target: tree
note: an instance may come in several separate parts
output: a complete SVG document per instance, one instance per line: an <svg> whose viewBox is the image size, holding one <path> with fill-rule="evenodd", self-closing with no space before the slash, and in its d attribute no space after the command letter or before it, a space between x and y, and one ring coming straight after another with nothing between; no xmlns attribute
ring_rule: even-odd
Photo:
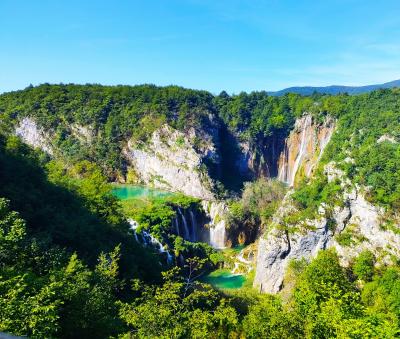
<svg viewBox="0 0 400 339"><path fill-rule="evenodd" d="M359 279L363 280L366 282L371 281L372 278L374 274L375 257L373 253L371 251L365 250L363 250L355 260L354 264L353 265L353 271Z"/></svg>
<svg viewBox="0 0 400 339"><path fill-rule="evenodd" d="M235 332L238 322L235 309L227 304L210 286L195 280L202 268L203 263L196 258L192 258L187 263L183 272L177 267L163 273L164 281L163 286L146 286L135 280L133 284L133 293L138 296L132 303L120 303L120 317L127 323L132 331L124 336L129 339L130 333L140 338L201 338L213 336L227 338L231 333Z"/></svg>

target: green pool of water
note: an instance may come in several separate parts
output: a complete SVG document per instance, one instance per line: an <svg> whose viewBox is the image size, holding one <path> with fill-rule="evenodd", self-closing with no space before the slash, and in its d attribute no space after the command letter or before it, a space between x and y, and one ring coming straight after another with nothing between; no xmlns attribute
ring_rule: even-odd
<svg viewBox="0 0 400 339"><path fill-rule="evenodd" d="M243 244L242 245L238 245L232 248L233 251L239 253L241 253L239 252L247 246Z"/></svg>
<svg viewBox="0 0 400 339"><path fill-rule="evenodd" d="M216 288L221 289L237 289L242 287L246 280L245 275L233 275L230 271L224 270L217 270L202 278L203 281L210 284Z"/></svg>
<svg viewBox="0 0 400 339"><path fill-rule="evenodd" d="M173 194L170 192L164 191L150 188L142 186L130 185L115 185L112 190L112 193L118 198L122 200L131 199L139 199L152 197L153 198L170 196Z"/></svg>

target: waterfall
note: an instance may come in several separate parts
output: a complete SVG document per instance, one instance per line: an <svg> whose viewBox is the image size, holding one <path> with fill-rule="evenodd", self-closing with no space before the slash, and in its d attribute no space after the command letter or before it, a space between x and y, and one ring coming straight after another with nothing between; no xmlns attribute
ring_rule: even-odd
<svg viewBox="0 0 400 339"><path fill-rule="evenodd" d="M289 162L288 156L289 158L287 141L286 140L283 152L280 156L278 163L278 180L285 183L289 183L287 181L288 161Z"/></svg>
<svg viewBox="0 0 400 339"><path fill-rule="evenodd" d="M211 202L203 200L201 203L204 211L210 220L207 227L209 232L209 238L207 242L214 248L221 249L226 247L226 241L227 237L225 227L225 217L228 211L226 203L221 201L217 202L215 201Z"/></svg>
<svg viewBox="0 0 400 339"><path fill-rule="evenodd" d="M165 253L167 257L167 263L170 264L173 262L173 258L171 254L167 251L159 240L154 237L148 232L142 229L141 233L144 245L147 246L151 244L157 249L160 254L164 254ZM139 225L135 220L129 219L128 221L131 226L131 228L134 232L135 238L138 242L137 229Z"/></svg>
<svg viewBox="0 0 400 339"><path fill-rule="evenodd" d="M167 263L170 264L171 264L173 259L171 254L166 250L159 240L154 237L150 234L144 231L143 231L146 235L150 237L150 239L151 243L157 247L158 245L158 252L161 254L165 253L167 256Z"/></svg>
<svg viewBox="0 0 400 339"><path fill-rule="evenodd" d="M192 241L196 241L197 240L196 229L197 231L197 226L196 219L192 210L189 210L189 211L191 218L191 223L192 237Z"/></svg>
<svg viewBox="0 0 400 339"><path fill-rule="evenodd" d="M184 228L184 238L187 240L191 240L190 237L189 231L186 219L180 208L178 206L178 211L182 219Z"/></svg>
<svg viewBox="0 0 400 339"><path fill-rule="evenodd" d="M290 186L293 186L294 184L296 174L305 151L306 141L306 137L307 125L312 123L311 122L312 118L309 114L309 116L306 116L305 121L302 132L300 148L299 147L299 152L297 156L293 167L291 179L290 184Z"/></svg>
<svg viewBox="0 0 400 339"><path fill-rule="evenodd" d="M179 223L177 217L175 217L172 222L173 222L174 226L175 226L175 230L177 235L180 236Z"/></svg>
<svg viewBox="0 0 400 339"><path fill-rule="evenodd" d="M225 221L221 221L215 225L211 225L210 230L210 245L214 247L215 248L225 248Z"/></svg>
<svg viewBox="0 0 400 339"><path fill-rule="evenodd" d="M136 242L139 242L138 236L136 230L138 226L138 223L136 221L132 220L128 220L129 223L131 227L130 228L134 231L134 235Z"/></svg>
<svg viewBox="0 0 400 339"><path fill-rule="evenodd" d="M240 253L234 258L238 261L235 261L234 266L234 267L231 272L233 274L237 274L239 269L241 265L246 267L245 268L247 269L247 273L249 273L252 269L252 262L244 258L244 249L240 251Z"/></svg>

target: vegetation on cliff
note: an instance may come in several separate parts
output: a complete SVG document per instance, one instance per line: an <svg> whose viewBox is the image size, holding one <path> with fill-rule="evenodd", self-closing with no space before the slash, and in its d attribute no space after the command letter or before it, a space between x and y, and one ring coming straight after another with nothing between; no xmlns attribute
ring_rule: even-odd
<svg viewBox="0 0 400 339"><path fill-rule="evenodd" d="M17 119L30 115L46 130L54 132L53 143L66 162L71 163L83 160L88 160L97 164L105 175L112 178L125 173L126 169L121 150L128 139L144 140L157 128L166 123L179 130L187 131L191 127L205 131L225 124L230 132L253 145L262 144L258 152L264 147L266 154L280 150L272 149L274 142L278 144L287 136L294 123L295 118L306 112L313 114L315 120L321 120L328 114L338 120L338 126L320 165L332 160L342 163L352 181L370 188L369 193L370 200L391 208L398 208L400 199L399 172L399 129L400 93L398 89L388 89L355 96L341 95L333 96L316 94L306 97L294 94L287 94L281 97L272 97L263 92L242 93L231 96L224 92L216 97L205 91L190 90L174 86L158 87L150 85L135 86L65 85L45 85L30 87L24 90L0 95L0 122L3 130L11 130ZM76 131L77 126L85 127L86 141ZM235 159L226 159L225 166L235 167ZM343 160L350 157L354 160L344 165ZM265 166L273 166L264 158ZM232 142L224 148L235 147ZM224 149L224 153L228 158L229 152Z"/></svg>
<svg viewBox="0 0 400 339"><path fill-rule="evenodd" d="M337 167L342 170L353 186L358 185L365 191L366 197L371 203L380 205L385 208L389 216L399 210L400 198L400 183L398 179L400 175L400 146L399 142L400 128L400 92L397 88L392 90L384 90L356 96L350 96L326 97L322 98L321 106L338 119L338 126L320 161L313 177L308 179L306 178L298 185L293 197L303 212L304 216L311 217L322 203L332 206L339 203L337 194L343 191L338 180L328 183L323 167L330 162L334 162Z"/></svg>
<svg viewBox="0 0 400 339"><path fill-rule="evenodd" d="M169 232L177 207L195 207L198 202L194 199L180 196L138 204L127 201L123 207L113 195L107 181L126 170L121 151L128 138L143 142L154 129L166 123L180 130L214 128L215 121L241 142L266 145L275 138L282 139L288 134L296 117L308 111L317 122L329 114L337 119L337 129L311 179L300 180L292 196L303 218L313 217L321 203L340 204L339 196L343 189L339 181L328 182L323 170L327 162L334 161L350 180L364 190L369 201L385 208L390 217L400 208L400 91L396 89L378 91L357 96L340 95L336 96L318 95L307 97L289 94L278 98L259 92L229 96L225 93L215 96L203 91L186 90L178 87L69 85L44 85L0 96L0 125L5 135L0 137L0 330L34 338L92 338L120 337L157 338L217 337L222 338L296 338L367 337L392 338L400 335L399 258L393 258L393 265L375 266L377 257L365 250L345 269L334 251L322 251L309 263L302 261L292 262L286 274L283 291L279 296L259 295L254 290L232 295L217 291L197 280L219 258L209 246L192 244ZM232 230L248 232L251 237L268 224L286 190L277 182L261 179L245 185L241 198L232 201L230 220ZM31 116L43 127L54 132L54 145L61 155L51 159L42 152L32 150L11 134L16 119ZM125 214L139 221L140 227L168 244L178 258L183 252L187 261L162 273L166 268L152 251L136 242ZM87 128L89 142L80 140L72 129L78 125Z"/></svg>
<svg viewBox="0 0 400 339"><path fill-rule="evenodd" d="M273 215L277 209L286 192L286 188L284 184L276 180L268 180L263 177L253 182L247 182L244 186L241 198L231 201L229 205L229 212L227 218L230 233L243 243L247 243L254 242L258 236L264 232Z"/></svg>

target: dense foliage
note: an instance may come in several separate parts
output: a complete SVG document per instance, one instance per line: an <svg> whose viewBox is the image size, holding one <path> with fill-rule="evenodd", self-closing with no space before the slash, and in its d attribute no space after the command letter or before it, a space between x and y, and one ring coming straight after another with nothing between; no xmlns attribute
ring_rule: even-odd
<svg viewBox="0 0 400 339"><path fill-rule="evenodd" d="M182 196L142 202L128 201L122 206L112 195L108 182L127 171L121 151L128 139L140 144L157 128L165 122L183 132L191 127L202 130L217 126L230 138L222 142L222 150L228 150L232 140L247 142L264 155L273 151L272 140L282 141L292 128L295 118L309 111L317 123L329 115L337 119L337 128L312 179L298 178L293 198L299 211L288 223L298 223L299 218L312 218L322 202L327 208L341 203L342 186L340 180L328 181L323 169L328 162L334 161L350 180L364 189L368 200L384 207L389 215L397 213L400 206L400 91L396 89L379 91L356 96L341 95L333 96L315 94L307 97L291 94L274 98L261 91L230 96L223 92L218 95L171 86L162 88L154 86L43 85L0 96L0 127L6 136L0 136L0 330L34 338L104 338L108 337L169 338L334 338L391 338L400 336L400 269L395 257L393 266L375 266L376 259L371 252L363 251L348 268L341 267L335 251L321 251L311 263L303 261L292 262L286 275L283 292L279 296L261 295L246 290L238 294L217 291L197 280L221 258L208 245L188 242L171 232L171 220L177 216L177 208L197 208L198 200ZM231 201L230 228L240 233L244 224L248 239L253 239L270 220L286 190L278 182L261 179L244 186L241 198ZM10 133L17 120L29 116L46 128L54 132L55 153L53 159L28 147ZM138 232L147 231L169 247L179 265L168 270L155 251L136 242L126 216L139 220ZM228 167L233 164L236 149L232 147L230 161L223 160ZM354 239L343 233L341 242L351 244Z"/></svg>
<svg viewBox="0 0 400 339"><path fill-rule="evenodd" d="M170 221L174 220L178 224L178 219L183 218L181 214L185 214L189 211L192 213L194 218L198 217L200 213L200 200L180 194L176 194L166 197L157 197L142 199L133 198L122 201L124 214L138 223L137 232L139 234L144 231L149 233L164 245L165 249L174 253L175 263L184 258L198 257L203 258L215 257L215 250L210 246L203 242L194 242L186 240L176 232L177 225ZM214 260L210 260L209 265L218 263Z"/></svg>
<svg viewBox="0 0 400 339"><path fill-rule="evenodd" d="M41 153L35 153L14 137L5 138L0 137L0 314L0 330L38 338L59 336L64 337L103 337L116 333L122 325L117 316L116 300L126 295L123 279L139 278L148 281L158 281L161 267L153 254L134 241L117 201L111 194L111 189L96 166L85 162L68 169L53 161L49 162ZM46 164L47 172L41 168Z"/></svg>
<svg viewBox="0 0 400 339"><path fill-rule="evenodd" d="M124 289L124 283L119 274L120 249L118 245L111 253L101 253L96 267L88 268L74 253L68 257L62 249L41 252L35 239L28 236L25 222L17 213L10 210L7 202L3 197L0 201L0 330L38 338L64 337L69 338L81 337L96 338L118 335L125 338L205 338L209 337L228 338L258 338L262 337L279 338L327 338L331 337L372 338L392 338L400 334L400 299L398 294L400 278L400 268L396 266L377 269L370 264L374 259L370 252L362 253L353 266L352 271L341 268L336 252L323 250L309 265L303 261L292 263L288 273L294 281L293 290L284 302L277 296L255 295L251 291L236 295L225 295L196 280L203 273L205 260L194 258L188 260L183 268L176 267L163 274L164 280L161 285L148 285L136 279L129 281L130 292L121 293Z"/></svg>
<svg viewBox="0 0 400 339"><path fill-rule="evenodd" d="M336 166L341 169L353 185L357 184L364 189L367 199L373 203L383 206L389 214L396 212L400 205L400 161L400 146L399 142L400 130L400 92L397 88L392 90L383 90L356 96L343 95L334 97L324 96L318 99L319 115L328 113L336 118L338 126L319 163L319 168L312 179L305 179L300 182L293 197L298 202L301 209L308 209L307 215L310 216L322 202L331 205L338 202L337 198L342 191L339 180L328 183L323 170L326 163L334 161Z"/></svg>
<svg viewBox="0 0 400 339"><path fill-rule="evenodd" d="M158 127L165 123L179 129L183 129L189 126L201 126L205 129L209 123L208 114L213 112L212 95L204 91L195 91L172 86L162 88L150 85L136 86L115 86L117 87L94 85L50 85L46 84L36 87L30 87L24 90L0 95L0 111L3 127L8 129L14 117L32 116L46 129L54 131L53 142L62 155L71 161L88 160L97 163L107 175L112 176L123 170L121 151L124 142L131 137L139 141L144 140ZM76 132L78 126L85 126L88 130L81 135L81 141Z"/></svg>
<svg viewBox="0 0 400 339"><path fill-rule="evenodd" d="M67 249L70 253L76 252L90 264L95 264L98 256L101 252L110 252L120 243L123 256L121 260L123 271L128 274L151 277L157 274L157 270L149 270L146 263L152 262L152 255L148 256L133 240L129 230L129 226L122 214L121 208L117 200L111 195L111 187L96 166L87 162L81 162L67 169L60 163L48 160L42 153L35 153L28 147L23 144L15 137L4 138L0 137L0 196L7 198L10 202L12 210L17 211L26 222L28 235L36 238L38 243L44 245L43 250L56 246ZM135 257L142 260L134 260Z"/></svg>
<svg viewBox="0 0 400 339"><path fill-rule="evenodd" d="M245 183L242 193L241 198L233 201L229 205L229 212L227 218L228 220L229 232L243 243L249 243L255 241L258 236L262 234L282 200L286 191L285 185L277 180L268 180L263 177L253 182L249 182Z"/></svg>
<svg viewBox="0 0 400 339"><path fill-rule="evenodd" d="M222 138L221 147L223 175L227 176L223 182L229 186L230 182L237 180L238 173L232 170L236 160L235 141L229 137L230 133L249 143L257 158L274 173L273 153L279 152L279 145L293 127L294 119L306 112L313 114L315 121L321 121L328 114L338 119L338 129L325 153L325 160L341 162L350 156L354 161L346 164L346 172L353 181L371 188L368 192L371 200L390 208L398 208L400 199L399 174L399 146L400 94L398 89L382 90L355 96L342 95L333 96L317 94L305 97L290 93L280 97L268 96L266 92L242 93L230 96L225 91L216 97L205 91L190 90L174 86L160 87L149 85L138 86L62 85L44 85L23 90L0 95L0 123L3 130L10 130L17 120L27 116L32 117L47 130L53 130L56 153L69 163L86 160L96 163L107 177L114 178L126 174L126 166L121 151L128 139L143 141L157 128L164 123L183 131L193 127L202 131L219 127Z"/></svg>

